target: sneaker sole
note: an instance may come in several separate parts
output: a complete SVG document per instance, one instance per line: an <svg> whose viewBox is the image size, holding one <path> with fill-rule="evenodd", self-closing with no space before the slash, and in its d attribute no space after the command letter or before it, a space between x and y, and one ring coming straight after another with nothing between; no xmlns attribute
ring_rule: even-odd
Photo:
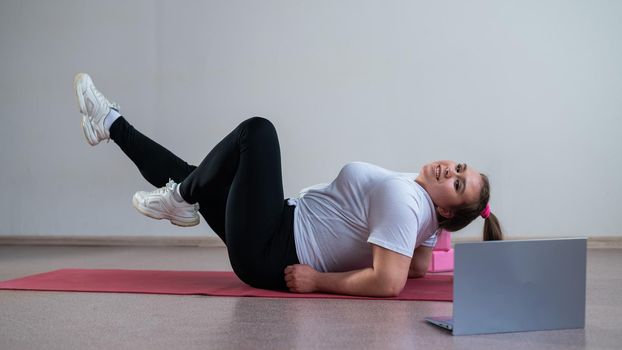
<svg viewBox="0 0 622 350"><path fill-rule="evenodd" d="M173 224L177 226L184 227L189 227L198 225L201 219L195 219L179 220L178 218L167 215L160 212L157 212L145 207L141 206L136 197L133 197L132 201L135 208L142 214L151 218L159 220L163 219L167 219Z"/></svg>
<svg viewBox="0 0 622 350"><path fill-rule="evenodd" d="M78 102L78 106L83 117L81 124L84 135L88 143L92 146L98 145L99 141L97 135L87 115L86 105L83 94L81 92L84 90L82 81L86 79L90 80L90 77L84 73L80 73L75 76L74 81L74 88Z"/></svg>

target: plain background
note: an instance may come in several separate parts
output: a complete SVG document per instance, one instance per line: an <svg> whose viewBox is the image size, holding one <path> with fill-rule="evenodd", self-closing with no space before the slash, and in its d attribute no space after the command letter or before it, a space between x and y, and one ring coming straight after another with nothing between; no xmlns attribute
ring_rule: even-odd
<svg viewBox="0 0 622 350"><path fill-rule="evenodd" d="M185 229L141 216L130 204L133 192L152 188L113 142L87 146L82 133L72 83L75 73L88 72L104 95L120 104L123 113L133 125L191 163L198 164L211 147L244 119L256 115L268 117L277 127L281 143L285 196L293 196L303 187L332 180L347 161L367 161L395 171L417 172L422 164L437 159L463 160L491 177L493 209L510 237L621 236L618 221L621 195L622 147L622 1L609 1L103 1L1 1L0 6L0 235L155 235L164 236L213 234L204 220L197 228ZM459 235L479 237L483 221L479 218Z"/></svg>

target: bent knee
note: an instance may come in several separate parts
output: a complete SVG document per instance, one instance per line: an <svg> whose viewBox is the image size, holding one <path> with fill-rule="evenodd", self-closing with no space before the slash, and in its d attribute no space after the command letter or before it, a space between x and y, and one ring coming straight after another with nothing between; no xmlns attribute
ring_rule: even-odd
<svg viewBox="0 0 622 350"><path fill-rule="evenodd" d="M244 142L267 144L271 144L270 140L278 140L277 132L273 124L268 119L261 117L253 117L246 120L240 125L241 129L240 140Z"/></svg>
<svg viewBox="0 0 622 350"><path fill-rule="evenodd" d="M249 118L243 122L244 125L251 130L263 130L265 129L274 130L275 128L272 122L264 117L255 116L250 118Z"/></svg>

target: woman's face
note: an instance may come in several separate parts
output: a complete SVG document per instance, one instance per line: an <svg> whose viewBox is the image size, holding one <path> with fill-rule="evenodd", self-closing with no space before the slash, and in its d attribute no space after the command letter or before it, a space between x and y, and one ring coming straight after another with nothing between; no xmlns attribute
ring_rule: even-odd
<svg viewBox="0 0 622 350"><path fill-rule="evenodd" d="M424 165L415 181L425 189L430 196L440 214L447 218L453 217L453 209L467 203L472 203L478 201L483 182L480 173L471 167L464 163L457 163L447 160L442 160Z"/></svg>

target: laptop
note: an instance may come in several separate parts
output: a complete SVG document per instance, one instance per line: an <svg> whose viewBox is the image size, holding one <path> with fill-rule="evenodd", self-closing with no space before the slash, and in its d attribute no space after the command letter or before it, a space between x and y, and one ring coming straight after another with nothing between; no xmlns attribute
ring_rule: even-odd
<svg viewBox="0 0 622 350"><path fill-rule="evenodd" d="M427 317L426 321L450 331L455 335L480 334L580 328L585 328L586 272L587 238L572 238L568 239L493 241L455 244L454 291L453 317Z"/></svg>

